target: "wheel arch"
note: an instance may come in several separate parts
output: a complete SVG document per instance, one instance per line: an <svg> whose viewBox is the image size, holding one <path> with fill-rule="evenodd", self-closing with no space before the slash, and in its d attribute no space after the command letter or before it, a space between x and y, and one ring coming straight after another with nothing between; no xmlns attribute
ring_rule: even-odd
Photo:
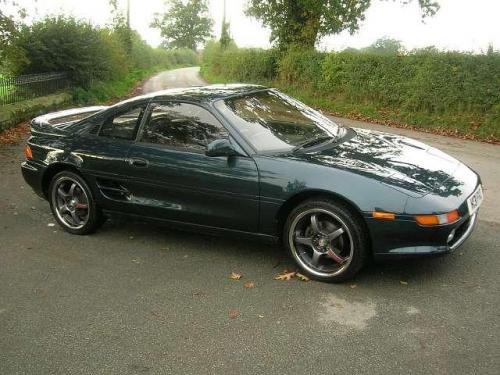
<svg viewBox="0 0 500 375"><path fill-rule="evenodd" d="M42 177L42 191L44 196L48 199L48 192L50 184L54 176L60 172L65 171L69 171L74 173L78 175L83 178L82 174L80 172L74 165L67 163L56 163L52 164L47 168Z"/></svg>
<svg viewBox="0 0 500 375"><path fill-rule="evenodd" d="M277 224L277 232L280 238L282 237L284 225L290 212L298 205L307 200L314 198L322 198L341 203L346 206L358 217L365 227L369 238L371 237L366 221L364 218L361 210L355 203L341 195L333 192L315 189L300 192L292 196L283 203L278 211L276 220Z"/></svg>

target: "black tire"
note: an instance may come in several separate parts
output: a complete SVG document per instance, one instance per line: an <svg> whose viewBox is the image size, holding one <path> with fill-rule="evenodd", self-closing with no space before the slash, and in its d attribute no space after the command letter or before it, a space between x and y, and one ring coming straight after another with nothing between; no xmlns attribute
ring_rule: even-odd
<svg viewBox="0 0 500 375"><path fill-rule="evenodd" d="M102 212L96 203L91 190L88 185L82 177L74 172L66 171L62 171L55 175L52 179L49 187L48 194L50 206L54 217L60 226L67 232L78 235L83 235L92 233L104 223L106 219Z"/></svg>
<svg viewBox="0 0 500 375"><path fill-rule="evenodd" d="M285 223L283 233L283 243L302 272L315 280L330 282L340 282L350 279L360 271L368 257L369 249L369 238L366 227L359 216L349 207L343 203L321 198L304 201L291 211Z"/></svg>

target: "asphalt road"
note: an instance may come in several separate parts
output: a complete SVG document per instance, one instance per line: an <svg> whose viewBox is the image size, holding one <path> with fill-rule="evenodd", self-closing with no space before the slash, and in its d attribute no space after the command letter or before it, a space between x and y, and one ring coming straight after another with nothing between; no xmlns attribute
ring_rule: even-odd
<svg viewBox="0 0 500 375"><path fill-rule="evenodd" d="M294 280L287 282L274 281L273 277L292 263L280 248L236 239L215 238L171 230L151 224L113 219L94 235L77 238L55 227L47 204L32 193L21 178L19 165L22 159L22 146L0 146L0 368L0 374L271 374L275 373L360 374L498 374L500 367L500 274L500 221L497 203L499 147L411 132L412 136L434 144L466 161L480 172L487 188L479 225L470 240L454 254L434 259L370 265L352 282L339 285ZM189 85L196 70L185 69L160 75L173 78L177 85ZM233 270L244 275L239 282L227 278ZM245 281L254 281L256 288L244 288ZM155 78L169 86L171 79Z"/></svg>

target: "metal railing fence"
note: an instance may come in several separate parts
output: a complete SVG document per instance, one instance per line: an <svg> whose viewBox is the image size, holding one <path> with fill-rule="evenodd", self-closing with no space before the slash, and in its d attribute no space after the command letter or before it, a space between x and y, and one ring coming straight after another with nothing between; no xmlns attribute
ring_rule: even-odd
<svg viewBox="0 0 500 375"><path fill-rule="evenodd" d="M0 78L0 105L4 105L23 101L46 95L52 94L56 92L64 90L70 87L70 82L69 75L65 72L61 72L59 73L48 73L24 75L13 77L8 77Z"/></svg>

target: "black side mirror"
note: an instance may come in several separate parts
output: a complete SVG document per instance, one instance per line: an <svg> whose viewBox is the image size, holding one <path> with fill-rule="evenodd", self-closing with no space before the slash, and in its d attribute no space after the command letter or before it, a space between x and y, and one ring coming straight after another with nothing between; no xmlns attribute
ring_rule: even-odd
<svg viewBox="0 0 500 375"><path fill-rule="evenodd" d="M232 145L229 139L217 139L208 144L205 154L210 157L227 156L234 156L241 155L235 149Z"/></svg>

